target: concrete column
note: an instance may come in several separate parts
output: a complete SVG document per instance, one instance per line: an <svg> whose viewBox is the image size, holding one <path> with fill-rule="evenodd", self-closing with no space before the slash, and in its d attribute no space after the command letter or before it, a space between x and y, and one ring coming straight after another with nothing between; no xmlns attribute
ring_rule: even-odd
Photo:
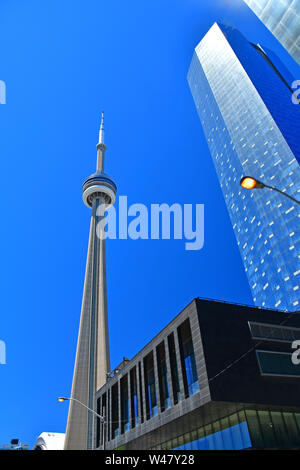
<svg viewBox="0 0 300 470"><path fill-rule="evenodd" d="M128 396L128 405L129 423L129 429L131 429L131 422L132 424L131 415L131 384L130 371L128 371L127 378Z"/></svg>
<svg viewBox="0 0 300 470"><path fill-rule="evenodd" d="M108 391L109 401L109 419L108 423L109 437L110 441L112 438L112 392L112 388L110 387Z"/></svg>
<svg viewBox="0 0 300 470"><path fill-rule="evenodd" d="M185 391L184 387L183 374L181 362L180 350L178 336L177 327L174 332L174 336L175 350L177 366L178 371L179 383L180 391L181 401L184 400L185 396Z"/></svg>
<svg viewBox="0 0 300 470"><path fill-rule="evenodd" d="M97 418L98 422L99 430L99 441L97 444L97 438L96 441L96 449L98 445L99 447L100 445L101 448L103 439L102 437L103 431L103 427L101 422L99 418ZM102 417L102 395L99 399L99 408L97 405L97 413L101 415Z"/></svg>
<svg viewBox="0 0 300 470"><path fill-rule="evenodd" d="M140 363L141 365L141 371L142 389L142 399L144 414L144 423L147 419L147 409L146 404L145 387L145 380L144 367L143 358Z"/></svg>
<svg viewBox="0 0 300 470"><path fill-rule="evenodd" d="M118 383L118 412L119 430L119 434L121 434L122 419L121 406L121 382L119 378Z"/></svg>
<svg viewBox="0 0 300 470"><path fill-rule="evenodd" d="M104 421L102 424L102 436L101 445L102 449L105 449L106 447L106 443L108 439L108 399L108 395L106 392L106 403L105 407L102 407L102 416L104 417Z"/></svg>
<svg viewBox="0 0 300 470"><path fill-rule="evenodd" d="M200 361L199 349L200 349L202 353L202 344L200 331L199 322L197 314L196 307L195 308L194 313L190 315L190 322L191 334L194 352L196 365L198 380L199 382L199 379L203 371L200 370L201 366Z"/></svg>

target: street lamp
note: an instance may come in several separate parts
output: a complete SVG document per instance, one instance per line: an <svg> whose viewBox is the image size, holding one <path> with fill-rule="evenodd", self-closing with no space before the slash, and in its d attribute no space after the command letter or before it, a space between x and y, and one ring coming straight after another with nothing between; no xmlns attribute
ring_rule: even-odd
<svg viewBox="0 0 300 470"><path fill-rule="evenodd" d="M78 400L74 398L70 397L58 397L58 401L60 402L69 401L74 401L81 405L87 409L92 413L99 418L102 423L103 421L104 423L105 419L104 417L100 415L92 409L87 406Z"/></svg>
<svg viewBox="0 0 300 470"><path fill-rule="evenodd" d="M300 205L300 201L297 200L291 196L276 188L268 185L260 181L253 177L249 176L244 176L240 181L240 186L244 188L249 190L256 189L267 188L273 190L290 199L294 202Z"/></svg>
<svg viewBox="0 0 300 470"><path fill-rule="evenodd" d="M73 401L79 404L85 408L90 412L100 419L101 424L102 422L103 428L103 450L104 448L105 443L104 428L105 418L106 417L102 416L92 409L90 408L86 405L78 400L78 399L70 397L58 397L58 401L60 402L69 401Z"/></svg>

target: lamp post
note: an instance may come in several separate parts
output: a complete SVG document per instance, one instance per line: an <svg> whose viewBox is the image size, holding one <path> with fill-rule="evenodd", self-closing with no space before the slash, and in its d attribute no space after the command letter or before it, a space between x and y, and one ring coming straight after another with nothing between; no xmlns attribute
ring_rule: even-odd
<svg viewBox="0 0 300 470"><path fill-rule="evenodd" d="M60 402L69 401L73 401L79 404L85 408L90 412L100 419L100 423L102 424L103 436L103 449L104 451L105 443L104 429L105 423L105 417L99 414L95 411L77 399L76 398L68 397L58 397L58 401Z"/></svg>
<svg viewBox="0 0 300 470"><path fill-rule="evenodd" d="M244 176L240 181L240 186L247 190L258 189L267 188L277 192L284 196L288 198L297 204L300 205L300 201L297 200L293 197L280 190L279 189L266 184L262 182L251 176Z"/></svg>

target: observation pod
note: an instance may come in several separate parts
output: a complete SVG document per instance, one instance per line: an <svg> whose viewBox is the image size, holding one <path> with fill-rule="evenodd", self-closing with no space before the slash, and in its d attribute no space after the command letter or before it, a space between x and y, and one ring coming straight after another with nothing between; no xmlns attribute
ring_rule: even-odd
<svg viewBox="0 0 300 470"><path fill-rule="evenodd" d="M112 178L111 178L102 171L97 171L97 172L88 177L84 182L82 190L82 195L84 203L87 207L92 208L92 202L94 198L103 198L105 203L106 209L110 207L114 204L117 190L117 187L115 183Z"/></svg>

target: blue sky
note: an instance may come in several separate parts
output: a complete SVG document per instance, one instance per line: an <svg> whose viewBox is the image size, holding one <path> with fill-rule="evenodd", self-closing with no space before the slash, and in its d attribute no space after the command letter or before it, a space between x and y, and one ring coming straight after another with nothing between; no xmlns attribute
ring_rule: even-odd
<svg viewBox="0 0 300 470"><path fill-rule="evenodd" d="M198 0L109 0L64 0L0 0L0 40L1 46L0 77L7 85L7 104L0 106L1 204L1 297L0 340L6 341L7 365L0 365L0 444L17 437L32 445L42 431L64 432L67 418L67 406L56 402L57 396L70 394L83 286L90 215L81 198L81 182L95 170L97 141L101 109L105 109L106 139L106 170L117 182L119 195L128 195L128 203L205 203L205 243L202 251L186 251L181 240L108 240L107 247L108 305L112 366L136 353L196 296L252 304L252 299L221 191L188 86L186 76L194 48L215 21L235 25L248 39L274 49L296 78L300 78L299 68L275 39L241 0L217 0L209 2Z"/></svg>

